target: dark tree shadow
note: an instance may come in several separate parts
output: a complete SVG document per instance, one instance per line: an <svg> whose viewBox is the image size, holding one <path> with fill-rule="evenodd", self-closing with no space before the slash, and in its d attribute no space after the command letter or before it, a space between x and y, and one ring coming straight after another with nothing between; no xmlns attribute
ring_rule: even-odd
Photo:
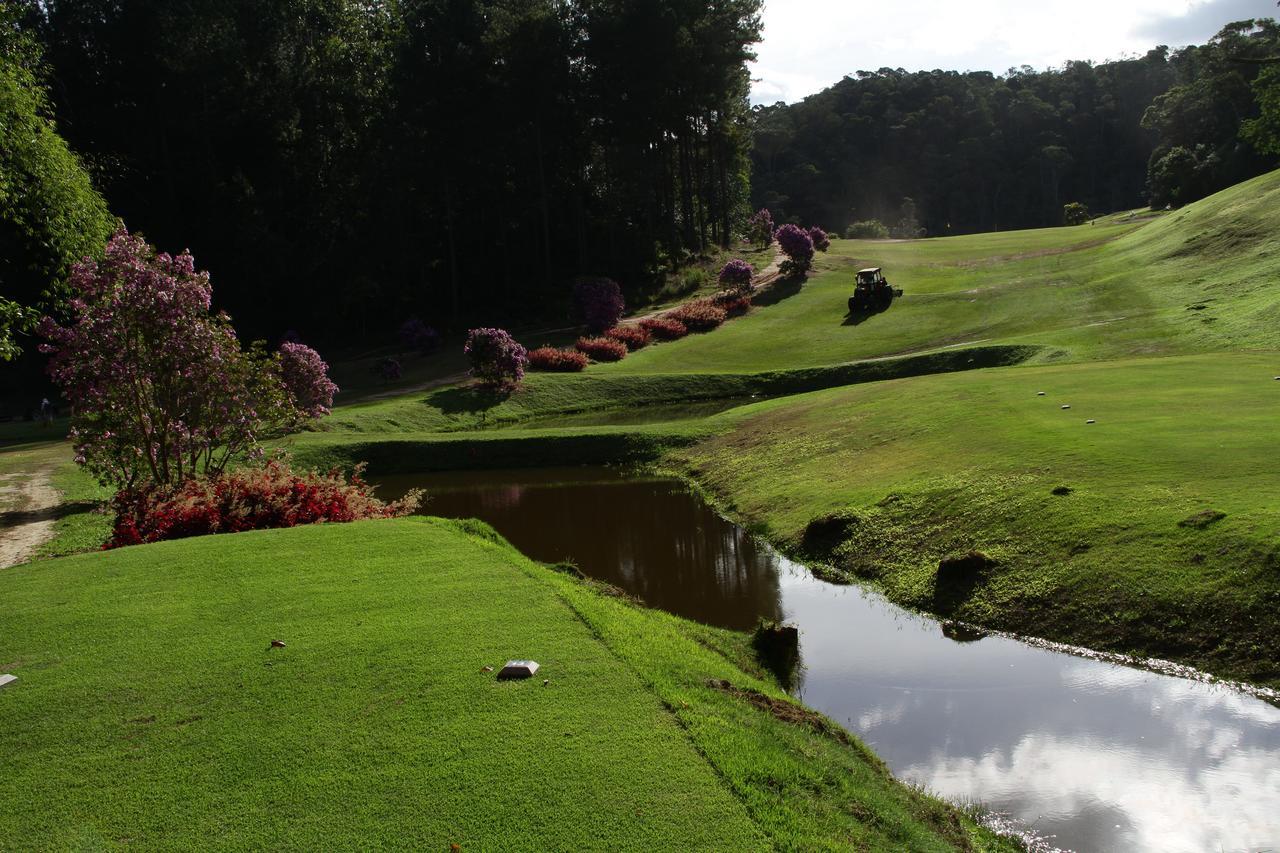
<svg viewBox="0 0 1280 853"><path fill-rule="evenodd" d="M12 510L0 512L0 529L8 529L31 523L50 521L56 521L68 516L88 512L98 508L98 503L82 501L59 504L55 506L37 510Z"/></svg>
<svg viewBox="0 0 1280 853"><path fill-rule="evenodd" d="M784 279L778 279L773 284L756 294L752 298L752 304L758 307L765 307L777 304L782 301L799 293L803 287L806 279L802 277L800 278L793 277Z"/></svg>
<svg viewBox="0 0 1280 853"><path fill-rule="evenodd" d="M493 408L505 401L512 392L508 390L488 388L475 384L440 389L426 396L423 400L424 404L437 409L446 414L481 413Z"/></svg>

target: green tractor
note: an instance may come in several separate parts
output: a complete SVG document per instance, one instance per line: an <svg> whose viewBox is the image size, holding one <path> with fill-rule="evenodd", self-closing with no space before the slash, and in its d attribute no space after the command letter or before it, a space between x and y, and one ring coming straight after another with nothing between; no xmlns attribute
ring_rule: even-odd
<svg viewBox="0 0 1280 853"><path fill-rule="evenodd" d="M882 268L866 268L857 273L854 293L848 300L849 312L855 314L861 314L879 312L887 309L895 298L903 295L903 289L891 287L882 272Z"/></svg>

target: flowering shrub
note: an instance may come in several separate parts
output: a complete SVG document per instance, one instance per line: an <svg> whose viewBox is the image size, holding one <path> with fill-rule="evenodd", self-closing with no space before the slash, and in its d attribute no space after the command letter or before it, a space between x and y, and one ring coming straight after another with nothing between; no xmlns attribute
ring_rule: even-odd
<svg viewBox="0 0 1280 853"><path fill-rule="evenodd" d="M487 387L505 389L513 388L521 382L527 362L527 351L504 330L493 328L480 328L469 331L464 350L471 364L471 375Z"/></svg>
<svg viewBox="0 0 1280 853"><path fill-rule="evenodd" d="M642 326L633 324L615 326L605 333L606 337L624 344L628 350L632 351L640 349L647 345L650 341L650 332Z"/></svg>
<svg viewBox="0 0 1280 853"><path fill-rule="evenodd" d="M578 372L584 370L588 363L588 359L585 354L574 349L562 349L548 346L544 346L528 352L529 367L535 370L561 372Z"/></svg>
<svg viewBox="0 0 1280 853"><path fill-rule="evenodd" d="M575 345L578 351L585 354L596 361L603 362L619 361L627 355L628 350L626 345L622 342L605 337L584 338L578 339Z"/></svg>
<svg viewBox="0 0 1280 853"><path fill-rule="evenodd" d="M661 340L674 340L684 337L688 332L687 327L681 322L667 315L646 318L640 321L639 325L650 333L651 337Z"/></svg>
<svg viewBox="0 0 1280 853"><path fill-rule="evenodd" d="M440 339L437 331L424 323L417 316L412 316L403 322L399 329L399 337L403 347L407 350L413 350L425 355L433 352L438 348Z"/></svg>
<svg viewBox="0 0 1280 853"><path fill-rule="evenodd" d="M715 305L725 312L727 318L732 318L741 316L749 311L752 304L750 298L730 293L717 295L714 299Z"/></svg>
<svg viewBox="0 0 1280 853"><path fill-rule="evenodd" d="M820 226L812 226L807 232L815 250L825 252L830 248L830 240L828 235Z"/></svg>
<svg viewBox="0 0 1280 853"><path fill-rule="evenodd" d="M313 471L300 475L281 462L272 461L261 467L241 469L208 479L194 479L168 486L152 484L119 490L111 502L116 514L112 536L105 548L109 548L216 533L231 533L257 529L292 527L305 524L403 516L416 510L422 493L414 490L397 502L385 503L374 497L371 488L361 478L363 466L358 466L349 481L336 469L323 476Z"/></svg>
<svg viewBox="0 0 1280 853"><path fill-rule="evenodd" d="M762 208L750 217L747 222L748 236L754 243L766 247L772 244L775 230L772 216L769 210Z"/></svg>
<svg viewBox="0 0 1280 853"><path fill-rule="evenodd" d="M286 342L279 349L280 376L293 408L304 416L310 418L318 418L330 413L334 396L339 389L328 377L328 366L315 350L303 344Z"/></svg>
<svg viewBox="0 0 1280 853"><path fill-rule="evenodd" d="M625 310L625 304L619 286L615 281L605 278L580 279L574 286L574 300L578 310L589 330L598 333L615 326Z"/></svg>
<svg viewBox="0 0 1280 853"><path fill-rule="evenodd" d="M49 371L73 410L71 430L77 461L104 483L126 488L147 480L160 484L179 483L191 477L216 475L239 453L256 451L259 437L288 430L325 407L324 362L290 361L297 387L291 393L282 380L282 355L268 353L259 345L243 351L226 313L211 314L211 288L207 272L196 272L192 255L158 253L142 239L121 228L109 239L102 262L87 259L72 268L71 325L62 326L46 316L39 329L49 342L39 348L50 355ZM302 395L303 408L297 407L295 392Z"/></svg>
<svg viewBox="0 0 1280 853"><path fill-rule="evenodd" d="M704 332L713 330L723 323L727 318L727 312L719 307L711 300L695 300L682 305L668 313L670 317L682 323L689 331L698 332Z"/></svg>
<svg viewBox="0 0 1280 853"><path fill-rule="evenodd" d="M787 224L778 228L775 235L783 252L787 257L780 266L782 274L788 277L801 277L811 268L814 252L813 242L808 233L794 224Z"/></svg>
<svg viewBox="0 0 1280 853"><path fill-rule="evenodd" d="M734 259L725 264L718 276L719 283L723 287L743 293L750 292L754 271L751 265L744 260Z"/></svg>
<svg viewBox="0 0 1280 853"><path fill-rule="evenodd" d="M372 371L385 381L394 381L400 378L402 374L402 366L400 361L390 356L379 359L372 366Z"/></svg>

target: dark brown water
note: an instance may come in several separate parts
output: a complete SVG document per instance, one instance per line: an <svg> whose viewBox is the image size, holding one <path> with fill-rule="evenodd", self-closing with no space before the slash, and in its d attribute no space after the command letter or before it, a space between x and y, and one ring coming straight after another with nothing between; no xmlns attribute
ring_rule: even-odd
<svg viewBox="0 0 1280 853"><path fill-rule="evenodd" d="M800 627L803 676L795 692L805 701L861 736L900 776L956 801L977 801L1016 818L1063 848L1085 851L1235 851L1280 849L1280 709L1258 699L1219 687L1055 652L1000 637L948 639L938 622L902 610L859 588L826 585L720 517L675 482L628 478L607 468L433 474L383 480L385 497L418 485L429 490L428 515L483 518L531 558L551 562L571 557L586 574L617 584L655 606L708 623L739 629L753 626L758 617L783 618Z"/></svg>

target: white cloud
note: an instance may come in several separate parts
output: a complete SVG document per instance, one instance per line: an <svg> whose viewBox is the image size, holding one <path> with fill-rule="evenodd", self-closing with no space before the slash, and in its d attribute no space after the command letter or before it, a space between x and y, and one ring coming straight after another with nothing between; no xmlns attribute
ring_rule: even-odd
<svg viewBox="0 0 1280 853"><path fill-rule="evenodd" d="M1042 69L1075 59L1104 60L1139 55L1161 42L1176 46L1205 40L1227 22L1245 17L1272 17L1278 13L1273 0L1036 0L971 0L965 3L907 0L890 3L849 0L765 0L764 35L753 70L753 102L797 101L856 71L891 67L909 70L985 70L1000 73L1023 64Z"/></svg>

